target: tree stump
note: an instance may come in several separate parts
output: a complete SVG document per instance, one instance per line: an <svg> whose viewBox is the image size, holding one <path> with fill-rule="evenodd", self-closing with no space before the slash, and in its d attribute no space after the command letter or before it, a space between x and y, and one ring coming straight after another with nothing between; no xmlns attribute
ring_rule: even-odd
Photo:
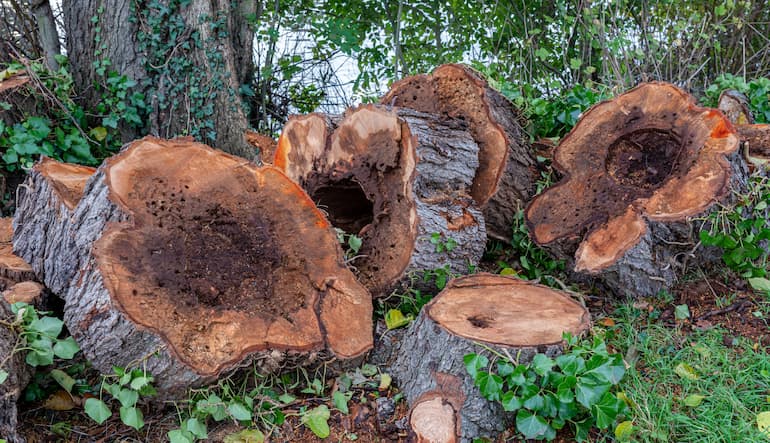
<svg viewBox="0 0 770 443"><path fill-rule="evenodd" d="M335 359L345 362L355 361L372 346L372 298L344 265L336 234L305 193L274 167L261 167L184 138L170 141L148 137L130 144L122 153L106 161L87 184L84 195L69 221L74 245L71 257L79 269L65 293L64 321L93 367L110 374L113 366L146 368L154 377L162 397L173 397L189 387L215 380L222 373L253 362L266 374L285 364L308 365ZM58 213L61 204L40 198L37 211Z"/></svg>
<svg viewBox="0 0 770 443"><path fill-rule="evenodd" d="M490 355L485 346L505 355L518 356L520 363L527 363L538 352L554 356L562 350L562 338L564 331L578 336L590 328L590 316L586 309L563 293L540 285L510 277L490 274L476 274L452 280L440 294L426 305L404 336L396 361L390 369L412 408L412 427L422 429L419 433L434 435L453 435L463 442L482 436L492 437L503 430L508 418L499 404L490 402L483 398L466 371L463 360L465 355L471 353ZM450 409L456 413L453 420L448 419ZM435 426L442 424L442 431L427 424L433 422ZM457 433L450 429L453 425L458 429ZM429 414L437 414L433 420Z"/></svg>
<svg viewBox="0 0 770 443"><path fill-rule="evenodd" d="M690 96L672 85L663 83L646 83L612 100L594 105L556 148L553 165L565 178L534 199L524 213L534 241L570 263L575 272L600 279L616 292L625 295L651 296L672 285L683 266L682 260L692 256L700 227L690 220L707 215L718 203L728 204L732 191L745 188L747 181L746 166L738 152L738 138L732 125L718 110L698 108Z"/></svg>
<svg viewBox="0 0 770 443"><path fill-rule="evenodd" d="M342 118L314 114L290 119L280 137L274 164L304 188L335 226L362 239L359 257L352 261L360 279L375 296L386 295L417 273L447 266L455 273L466 273L469 264L477 264L486 245L483 217L468 194L478 162L478 149L470 135L455 122L439 120L435 117L410 110L371 105L366 105L350 111Z"/></svg>
<svg viewBox="0 0 770 443"><path fill-rule="evenodd" d="M517 212L522 209L534 194L538 176L537 163L519 121L519 115L513 104L497 91L490 87L481 75L465 66L454 63L437 67L431 74L408 77L394 84L386 95L381 99L381 103L408 108L453 119L459 119L467 123L468 129L479 146L478 163L470 192L477 204L483 208L488 236L506 241L511 239L512 222Z"/></svg>
<svg viewBox="0 0 770 443"><path fill-rule="evenodd" d="M90 167L59 162L44 156L31 170L24 184L20 186L20 195L14 219L13 238L15 252L30 264L38 278L56 295L63 296L78 268L78 261L74 253L74 237L71 231L71 218L75 207L82 196L87 181L96 170Z"/></svg>
<svg viewBox="0 0 770 443"><path fill-rule="evenodd" d="M770 124L756 124L752 113L749 107L748 97L736 90L725 90L720 95L718 105L719 110L723 112L728 119L735 125L742 144L744 156L748 162L755 166L760 167L767 165L770 160Z"/></svg>
<svg viewBox="0 0 770 443"><path fill-rule="evenodd" d="M24 443L25 439L18 434L17 427L17 402L21 395L31 376L30 367L26 364L24 352L14 352L19 337L14 330L4 324L0 323L0 370L5 371L8 375L6 380L0 384L0 437L11 443ZM0 299L0 321L12 323L14 318L9 306Z"/></svg>

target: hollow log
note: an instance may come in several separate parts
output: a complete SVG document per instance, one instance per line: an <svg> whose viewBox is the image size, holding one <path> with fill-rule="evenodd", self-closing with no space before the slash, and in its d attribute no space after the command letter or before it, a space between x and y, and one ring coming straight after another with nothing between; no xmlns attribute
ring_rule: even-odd
<svg viewBox="0 0 770 443"><path fill-rule="evenodd" d="M519 114L510 101L490 86L482 76L468 67L456 63L437 67L431 74L408 77L393 84L389 92L381 99L381 103L408 108L466 122L469 130L479 147L478 164L470 192L477 204L483 208L488 237L505 240L511 239L512 222L517 212L522 209L534 194L538 173L536 160L519 122Z"/></svg>
<svg viewBox="0 0 770 443"><path fill-rule="evenodd" d="M31 170L24 184L20 186L20 194L13 223L13 246L16 253L30 264L37 278L56 295L63 296L78 268L78 261L74 254L74 235L72 231L71 219L75 207L81 198L87 181L94 174L95 169L90 167L60 162L44 156Z"/></svg>
<svg viewBox="0 0 770 443"><path fill-rule="evenodd" d="M405 109L366 105L350 111L343 118L313 114L290 119L282 132L274 164L304 188L335 226L362 239L359 257L352 261L359 278L375 296L387 295L418 272L449 266L454 273L464 273L481 258L485 245L485 231L483 217L468 194L478 162L478 148L469 134L454 121L440 121L434 116Z"/></svg>
<svg viewBox="0 0 770 443"><path fill-rule="evenodd" d="M24 388L31 377L30 367L26 364L24 352L14 352L19 338L15 330L4 323L0 323L0 369L8 374L6 380L0 384L0 438L4 439L11 443L23 443L27 441L18 433L17 402ZM13 323L14 317L8 305L0 299L0 322Z"/></svg>
<svg viewBox="0 0 770 443"><path fill-rule="evenodd" d="M74 245L70 256L78 270L65 292L64 321L93 367L110 374L112 366L144 368L154 375L161 397L172 398L187 388L215 380L220 374L252 362L266 374L284 365L311 365L336 359L341 364L354 362L372 346L372 298L344 265L336 234L305 193L276 168L261 167L184 138L169 141L148 137L134 142L118 155L107 160L87 183L81 201L68 221ZM40 212L60 212L63 205L38 198Z"/></svg>
<svg viewBox="0 0 770 443"><path fill-rule="evenodd" d="M492 355L487 348L504 355L518 356L518 363L528 363L538 351L551 356L559 354L563 348L562 338L565 331L577 336L590 329L590 315L586 309L563 293L550 288L511 277L489 274L476 274L452 280L440 294L426 305L404 336L397 358L390 370L412 408L411 427L423 429L422 433L446 435L453 425L458 431L455 435L458 441L469 441L477 437L493 437L503 430L509 419L499 404L484 400L464 366L463 357L470 353ZM441 428L427 429L432 419ZM424 414L437 414L434 419L426 418ZM449 419L451 410L457 413L454 419ZM416 426L415 421L424 424Z"/></svg>
<svg viewBox="0 0 770 443"><path fill-rule="evenodd" d="M534 199L525 211L526 220L534 241L570 263L575 272L599 279L620 295L651 296L673 285L687 258L704 259L710 254L698 254L704 249L694 247L700 226L691 220L707 215L718 203L729 204L732 189L744 189L747 182L747 169L738 151L738 137L733 126L719 111L697 107L692 97L672 85L663 83L646 83L616 98L596 105L586 112L572 131L561 141L554 154L554 167L563 174L563 179Z"/></svg>

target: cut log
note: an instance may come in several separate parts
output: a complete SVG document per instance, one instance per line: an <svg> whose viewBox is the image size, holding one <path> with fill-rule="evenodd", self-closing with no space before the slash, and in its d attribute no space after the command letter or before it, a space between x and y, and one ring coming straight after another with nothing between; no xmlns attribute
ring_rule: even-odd
<svg viewBox="0 0 770 443"><path fill-rule="evenodd" d="M755 120L749 107L749 102L747 97L738 91L734 90L725 90L720 95L718 105L719 110L723 112L728 119L735 125L740 139L743 146L743 152L744 156L748 162L757 167L761 167L770 163L770 124L754 124Z"/></svg>
<svg viewBox="0 0 770 443"><path fill-rule="evenodd" d="M13 252L12 238L13 234L13 218L0 218L0 277L6 283L16 283L35 279L35 274L30 264Z"/></svg>
<svg viewBox="0 0 770 443"><path fill-rule="evenodd" d="M431 74L412 76L395 83L387 94L381 99L381 103L408 108L466 122L473 137L479 146L478 157L479 166L475 173L471 194L478 205L482 207L486 223L487 233L490 237L503 240L510 240L513 220L517 211L522 210L535 192L535 185L538 178L537 163L519 121L519 115L513 104L497 91L490 87L481 75L466 66L455 64L438 66Z"/></svg>
<svg viewBox="0 0 770 443"><path fill-rule="evenodd" d="M0 299L0 371L7 373L7 379L0 384L0 438L4 439L11 443L24 443L25 439L19 435L17 427L18 423L17 416L17 402L21 395L31 376L30 367L26 364L24 352L14 352L19 338L15 330L7 325L13 323L14 317L8 305Z"/></svg>
<svg viewBox="0 0 770 443"><path fill-rule="evenodd" d="M135 142L102 165L89 182L70 222L75 248L71 257L79 269L65 295L64 321L93 367L110 374L113 366L144 368L153 375L161 397L173 398L188 388L215 380L220 374L253 362L265 375L285 365L310 365L333 360L354 364L372 345L372 298L343 264L342 254L335 232L305 193L274 167L261 167L184 138L170 141L148 137ZM44 202L39 211L58 211Z"/></svg>
<svg viewBox="0 0 770 443"><path fill-rule="evenodd" d="M474 438L483 436L492 437L503 430L510 417L506 416L500 405L484 399L467 373L463 360L465 354L474 353L490 356L488 348L504 355L518 356L519 363L528 363L538 351L551 356L558 354L563 348L562 337L565 332L578 336L590 329L590 316L586 309L563 293L540 285L510 277L490 274L476 274L452 280L440 294L426 305L404 336L397 359L390 369L412 408L412 429L416 427L415 421L426 423L432 419L419 418L431 412L437 414L436 422L442 422L441 431L420 424L420 432L444 435L451 429L450 409L459 413L454 420L459 431L456 435L458 441L470 441Z"/></svg>
<svg viewBox="0 0 770 443"><path fill-rule="evenodd" d="M359 278L376 297L386 295L419 272L448 266L453 273L466 273L469 265L476 264L482 256L486 239L483 217L467 193L477 166L477 146L468 133L455 122L439 121L436 117L410 110L366 105L350 111L343 119L315 114L290 119L280 137L275 163L306 190L335 226L362 239L362 246L352 264L357 269Z"/></svg>
<svg viewBox="0 0 770 443"><path fill-rule="evenodd" d="M255 147L259 150L259 157L263 163L271 164L276 151L277 143L273 138L253 131L248 131L244 134L246 139L249 144Z"/></svg>
<svg viewBox="0 0 770 443"><path fill-rule="evenodd" d="M71 231L71 218L75 207L81 198L87 181L96 170L90 167L59 162L44 156L32 169L24 184L20 186L19 199L14 219L13 238L15 252L30 264L38 278L42 282L56 295L63 296L78 268L78 261L74 253L74 237Z"/></svg>
<svg viewBox="0 0 770 443"><path fill-rule="evenodd" d="M692 256L699 228L690 221L694 218L707 215L718 203L728 204L732 190L745 189L748 169L738 152L738 139L733 126L719 111L697 107L690 96L672 85L663 83L646 83L612 100L598 104L585 113L573 130L563 139L554 154L554 167L565 175L563 179L534 199L524 213L534 241L570 263L577 273L598 278L620 295L651 296L672 285L683 267L682 260Z"/></svg>
<svg viewBox="0 0 770 443"><path fill-rule="evenodd" d="M9 305L19 302L22 302L34 306L39 309L43 304L43 295L44 287L39 283L31 281L25 281L13 285L0 294L0 298L4 299Z"/></svg>

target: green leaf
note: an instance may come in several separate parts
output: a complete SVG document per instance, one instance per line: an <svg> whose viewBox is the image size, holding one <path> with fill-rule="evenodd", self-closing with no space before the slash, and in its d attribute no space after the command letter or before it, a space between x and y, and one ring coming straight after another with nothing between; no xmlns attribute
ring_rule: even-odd
<svg viewBox="0 0 770 443"><path fill-rule="evenodd" d="M520 399L516 397L513 391L507 391L502 395L501 402L504 410L510 412L514 412L522 407L522 403Z"/></svg>
<svg viewBox="0 0 770 443"><path fill-rule="evenodd" d="M107 137L108 133L107 129L103 126L99 126L94 128L89 131L89 134L96 140L100 142L104 140Z"/></svg>
<svg viewBox="0 0 770 443"><path fill-rule="evenodd" d="M536 373L541 376L546 376L551 370L551 369L555 364L554 360L550 358L543 354L536 354L532 361L531 365Z"/></svg>
<svg viewBox="0 0 770 443"><path fill-rule="evenodd" d="M759 431L770 437L770 411L765 411L760 413L756 416L756 420Z"/></svg>
<svg viewBox="0 0 770 443"><path fill-rule="evenodd" d="M33 367L40 366L46 366L52 364L54 355L52 348L52 342L47 338L41 338L30 343L29 345L32 350L28 352L25 358L26 363Z"/></svg>
<svg viewBox="0 0 770 443"><path fill-rule="evenodd" d="M176 429L168 432L167 434L170 441L170 443L194 443L195 439L193 435L189 432L185 432L180 429Z"/></svg>
<svg viewBox="0 0 770 443"><path fill-rule="evenodd" d="M25 124L28 128L29 133L33 136L39 140L45 139L49 135L51 131L50 126L50 122L48 119L40 117L31 117L26 120Z"/></svg>
<svg viewBox="0 0 770 443"><path fill-rule="evenodd" d="M225 436L224 443L264 443L265 439L264 434L260 431L256 429L249 429Z"/></svg>
<svg viewBox="0 0 770 443"><path fill-rule="evenodd" d="M128 407L122 406L120 409L120 417L122 422L127 425L137 430L141 429L144 425L143 416L142 411L135 407Z"/></svg>
<svg viewBox="0 0 770 443"><path fill-rule="evenodd" d="M612 425L625 404L611 393L606 392L599 403L595 405L593 411L596 422L596 426L601 429L606 429Z"/></svg>
<svg viewBox="0 0 770 443"><path fill-rule="evenodd" d="M756 290L765 292L770 293L770 281L766 278L758 277L754 277L748 279L749 284Z"/></svg>
<svg viewBox="0 0 770 443"><path fill-rule="evenodd" d="M202 422L195 418L190 418L185 422L184 426L188 432L192 433L195 436L200 439L204 439L208 438L206 425Z"/></svg>
<svg viewBox="0 0 770 443"><path fill-rule="evenodd" d="M689 307L686 303L681 305L677 305L675 308L674 312L676 320L684 320L690 318L690 312Z"/></svg>
<svg viewBox="0 0 770 443"><path fill-rule="evenodd" d="M0 385L1 385L8 379L9 375L9 373L8 372L4 370L0 370Z"/></svg>
<svg viewBox="0 0 770 443"><path fill-rule="evenodd" d="M53 351L56 356L63 359L72 359L76 353L80 350L79 346L72 336L67 338L63 340L57 340L56 344L53 347Z"/></svg>
<svg viewBox="0 0 770 443"><path fill-rule="evenodd" d="M335 391L332 395L332 400L335 407L339 410L345 415L349 414L348 404L347 404L350 397L346 394L353 394L351 393L343 393L339 391Z"/></svg>
<svg viewBox="0 0 770 443"><path fill-rule="evenodd" d="M705 396L697 394L693 394L688 396L684 399L684 404L689 407L694 408L698 407L702 402L705 397Z"/></svg>
<svg viewBox="0 0 770 443"><path fill-rule="evenodd" d="M351 251L355 254L359 251L362 245L362 239L355 235L350 235L348 238L348 245Z"/></svg>
<svg viewBox="0 0 770 443"><path fill-rule="evenodd" d="M72 389L76 382L75 379L63 371L59 369L53 369L49 373L52 378L64 389L69 393L71 393Z"/></svg>
<svg viewBox="0 0 770 443"><path fill-rule="evenodd" d="M137 391L148 385L152 380L152 377L146 376L141 376L139 377L133 378L130 383L131 390L132 389L137 390Z"/></svg>
<svg viewBox="0 0 770 443"><path fill-rule="evenodd" d="M516 419L516 429L529 439L533 439L545 435L550 428L550 427L544 418L536 415L524 409L520 409L517 414Z"/></svg>
<svg viewBox="0 0 770 443"><path fill-rule="evenodd" d="M464 363L467 371L475 381L478 377L478 370L485 368L488 364L488 358L485 356L477 354L468 354L464 356Z"/></svg>
<svg viewBox="0 0 770 443"><path fill-rule="evenodd" d="M211 394L207 399L199 400L196 404L196 409L211 416L216 421L221 421L227 418L227 412L221 398L215 394Z"/></svg>
<svg viewBox="0 0 770 443"><path fill-rule="evenodd" d="M230 414L235 420L242 421L247 421L251 420L252 416L251 410L247 408L244 404L234 400L229 403L227 410Z"/></svg>
<svg viewBox="0 0 770 443"><path fill-rule="evenodd" d="M693 367L686 363L679 363L674 367L674 372L681 377L688 380L696 380L699 378L697 373Z"/></svg>
<svg viewBox="0 0 770 443"><path fill-rule="evenodd" d="M615 437L618 441L626 441L630 440L634 430L632 421L623 421L617 425L614 431Z"/></svg>
<svg viewBox="0 0 770 443"><path fill-rule="evenodd" d="M56 338L61 332L63 325L63 321L57 318L51 317L42 317L30 323L27 329L34 331L52 338Z"/></svg>
<svg viewBox="0 0 770 443"><path fill-rule="evenodd" d="M135 390L127 389L123 388L118 392L116 397L120 402L123 407L131 407L135 406L137 402L139 397L138 392L134 391Z"/></svg>
<svg viewBox="0 0 770 443"><path fill-rule="evenodd" d="M618 384L625 374L625 365L621 355L615 354L605 363L589 371L591 373L600 375L602 379L607 381L614 385Z"/></svg>
<svg viewBox="0 0 770 443"><path fill-rule="evenodd" d="M501 399L501 392L503 385L503 380L499 375L487 372L480 372L476 380L476 384L484 397L489 400L498 401Z"/></svg>
<svg viewBox="0 0 770 443"><path fill-rule="evenodd" d="M327 438L330 434L330 429L328 424L328 420L330 416L330 411L326 405L321 405L304 413L301 418L301 422L307 426L318 438Z"/></svg>
<svg viewBox="0 0 770 443"><path fill-rule="evenodd" d="M98 424L100 425L109 418L112 414L111 412L104 402L98 399L94 398L88 398L84 404L84 409L87 415Z"/></svg>
<svg viewBox="0 0 770 443"><path fill-rule="evenodd" d="M580 404L589 409L600 400L603 395L610 389L611 384L607 382L600 382L591 376L583 376L578 379L576 386L576 399Z"/></svg>

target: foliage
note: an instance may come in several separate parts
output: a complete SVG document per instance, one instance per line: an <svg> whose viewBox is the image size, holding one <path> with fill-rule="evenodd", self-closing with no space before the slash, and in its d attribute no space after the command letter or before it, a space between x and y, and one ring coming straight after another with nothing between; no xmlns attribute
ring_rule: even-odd
<svg viewBox="0 0 770 443"><path fill-rule="evenodd" d="M443 233L435 232L431 234L430 240L431 244L435 245L435 253L451 252L457 245L457 241L450 237L445 237Z"/></svg>
<svg viewBox="0 0 770 443"><path fill-rule="evenodd" d="M768 218L770 203L770 179L758 172L750 177L748 191L742 195L736 195L737 203L732 207L725 207L718 211L712 212L707 219L708 227L700 232L700 241L707 246L717 246L723 250L722 259L727 266L745 278L757 289L769 288L770 282L767 278L769 250L768 245L770 238L770 222Z"/></svg>
<svg viewBox="0 0 770 443"><path fill-rule="evenodd" d="M6 380L9 374L3 368L11 357L18 352L26 352L25 362L32 367L52 365L55 357L63 359L72 359L80 349L72 337L59 338L62 332L63 326L62 320L39 313L34 307L25 303L19 302L10 306L15 318L11 323L2 322L3 327L9 327L18 331L18 341L11 353L0 360L0 385Z"/></svg>
<svg viewBox="0 0 770 443"><path fill-rule="evenodd" d="M101 391L105 391L120 403L119 414L121 421L128 426L138 430L145 426L143 412L136 406L140 398L155 395L156 391L152 385L153 377L143 369L128 370L120 367L113 367L113 374L104 378L101 385ZM112 416L112 409L100 398L88 398L84 404L84 409L87 415L100 425ZM114 379L115 383L107 383L108 379Z"/></svg>
<svg viewBox="0 0 770 443"><path fill-rule="evenodd" d="M528 364L519 364L517 360L500 356L492 367L488 358L481 354L469 354L464 357L465 366L484 398L501 403L504 410L516 414L516 429L529 439L552 441L556 436L556 432L569 424L577 441L586 441L592 427L606 429L614 425L620 417L627 415L629 411L622 394L617 391L617 386L625 374L625 366L621 355L610 353L603 338L581 341L565 333L566 348L563 354L554 359L544 354L537 353Z"/></svg>
<svg viewBox="0 0 770 443"><path fill-rule="evenodd" d="M335 231L337 235L337 239L344 249L345 258L347 262L351 262L357 255L362 245L362 239L354 234L349 234L340 228L334 227Z"/></svg>
<svg viewBox="0 0 770 443"><path fill-rule="evenodd" d="M770 123L770 78L766 77L762 77L751 80L747 82L744 78L729 74L723 74L718 76L710 86L705 90L704 105L710 107L717 107L720 94L724 91L729 89L733 89L745 94L748 100L748 104L756 123Z"/></svg>

